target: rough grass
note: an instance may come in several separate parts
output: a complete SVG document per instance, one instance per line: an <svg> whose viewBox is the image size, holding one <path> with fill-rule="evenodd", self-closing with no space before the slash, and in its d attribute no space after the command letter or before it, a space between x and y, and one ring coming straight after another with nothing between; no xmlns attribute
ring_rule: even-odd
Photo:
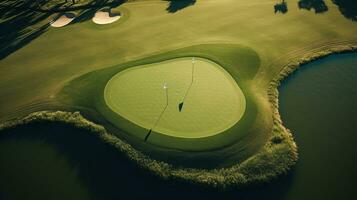
<svg viewBox="0 0 357 200"><path fill-rule="evenodd" d="M32 122L41 121L64 122L74 126L78 128L87 130L91 133L97 134L99 139L116 147L120 151L128 155L128 158L136 163L143 168L164 179L171 180L176 180L187 181L194 184L204 185L224 189L241 187L245 185L268 181L280 174L285 172L293 165L296 160L296 152L291 150L295 147L291 139L287 140L283 140L278 143L269 143L263 151L242 163L234 165L230 167L210 170L197 169L191 168L181 168L162 162L152 159L138 151L128 144L113 135L108 133L104 127L93 123L84 118L77 112L73 113L58 111L54 112L48 111L33 113L21 119L10 121L0 125L0 132L8 128L20 125L25 125Z"/></svg>

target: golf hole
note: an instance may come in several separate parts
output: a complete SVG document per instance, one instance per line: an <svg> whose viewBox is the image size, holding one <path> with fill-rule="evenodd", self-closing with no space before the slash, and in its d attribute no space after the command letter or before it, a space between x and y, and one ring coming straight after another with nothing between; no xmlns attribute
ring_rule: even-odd
<svg viewBox="0 0 357 200"><path fill-rule="evenodd" d="M148 130L147 133L152 131L172 137L187 138L200 138L212 136L220 133L234 126L242 117L245 111L246 105L244 94L230 74L221 67L215 63L205 59L198 59L194 62L189 58L180 58L152 64L133 67L120 72L111 78L107 84L104 93L105 100L107 105L112 111L134 124Z"/></svg>

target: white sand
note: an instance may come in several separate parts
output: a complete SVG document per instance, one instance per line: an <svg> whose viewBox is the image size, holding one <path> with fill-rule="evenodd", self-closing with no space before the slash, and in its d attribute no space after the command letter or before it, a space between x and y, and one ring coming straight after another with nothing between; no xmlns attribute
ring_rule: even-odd
<svg viewBox="0 0 357 200"><path fill-rule="evenodd" d="M66 13L62 14L59 18L56 18L52 23L51 21L51 26L54 27L62 27L67 25L72 21L75 19L75 15L72 13Z"/></svg>
<svg viewBox="0 0 357 200"><path fill-rule="evenodd" d="M107 10L102 10L95 13L95 15L92 19L93 22L97 24L108 24L112 23L116 21L120 18L120 16L119 14L115 14L111 13L110 9L105 9Z"/></svg>

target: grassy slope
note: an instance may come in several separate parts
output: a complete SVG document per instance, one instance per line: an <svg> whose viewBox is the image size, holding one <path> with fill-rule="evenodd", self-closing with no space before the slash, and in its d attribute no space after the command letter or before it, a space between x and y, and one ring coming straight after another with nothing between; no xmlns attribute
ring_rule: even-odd
<svg viewBox="0 0 357 200"><path fill-rule="evenodd" d="M357 44L357 27L355 23L344 18L333 4L326 2L330 9L325 13L316 15L312 12L298 9L296 1L289 1L289 11L286 15L274 14L273 7L276 1L245 0L200 0L195 5L173 14L166 13L167 2L155 1L126 4L123 6L130 11L130 19L124 22L101 27L93 24L89 21L60 29L51 29L36 40L8 57L0 61L0 95L5 97L0 99L0 119L26 114L30 111L44 108L42 102L55 101L54 96L69 80L96 69L100 69L130 60L195 44L208 43L226 43L241 44L251 47L258 53L261 60L261 65L253 80L247 81L247 87L254 91L261 105L267 112L259 112L264 123L256 125L252 131L259 133L270 132L273 123L267 92L271 80L278 75L284 66L301 57L333 47L344 44ZM32 110L20 108L35 103ZM237 157L231 157L226 159L234 161Z"/></svg>
<svg viewBox="0 0 357 200"><path fill-rule="evenodd" d="M0 116L2 117L18 108L35 101L47 100L70 79L84 73L148 55L194 44L207 43L235 43L247 45L257 51L262 61L262 66L254 81L254 87L260 90L266 90L270 81L290 59L299 57L322 46L356 39L355 33L357 28L353 22L341 16L335 5L328 3L330 10L326 13L317 15L312 12L298 9L293 0L289 2L290 10L286 15L274 14L273 9L274 1L264 1L254 0L250 1L224 0L219 1L209 0L201 0L194 5L174 14L166 13L167 2L153 1L127 4L123 5L130 11L130 19L120 24L114 24L99 28L90 21L84 22L60 29L53 28L25 47L0 61L0 72L1 76L0 95L8 97L0 100Z"/></svg>
<svg viewBox="0 0 357 200"><path fill-rule="evenodd" d="M159 159L164 159L172 162L173 160L181 164L184 163L194 166L205 163L205 167L213 167L219 165L228 165L233 162L244 159L253 154L264 144L269 133L264 127L270 128L269 121L260 113L269 113L269 107L263 107L259 104L257 108L256 101L256 94L249 89L247 83L258 69L260 63L256 53L250 49L238 45L220 44L210 44L183 48L146 58L89 73L75 79L65 86L58 96L59 99L67 105L78 105L77 109L85 113L92 107L91 117L102 118L100 112L108 118L116 119L116 127L121 127L123 130L110 130L121 137L131 141L130 143L144 152L148 152L152 156ZM103 96L104 89L109 79L120 71L130 67L149 63L153 63L174 58L192 56L207 58L219 64L227 70L239 84L245 95L247 106L245 113L239 123L232 128L218 135L206 138L194 139L182 139L173 140L161 134L152 133L152 142L159 141L166 141L168 146L184 148L196 151L202 149L216 149L220 146L220 150L196 153L177 150L168 151L167 149L155 148L134 137L130 137L124 130L131 130L136 133L147 133L147 130L129 123L106 106ZM235 144L227 148L221 148L235 142ZM105 121L98 121L103 124L110 125ZM247 72L245 76L241 76L243 72ZM210 162L201 162L203 159ZM232 55L235 55L234 59L232 59ZM237 136L237 132L242 133ZM196 144L201 142L201 146ZM237 64L241 67L236 68Z"/></svg>
<svg viewBox="0 0 357 200"><path fill-rule="evenodd" d="M264 181L268 181L289 169L296 160L296 151L291 151L290 140L282 140L278 143L273 144L270 142L266 143L269 147L241 163L224 168L210 169L212 170L203 169L183 168L152 159L138 151L117 137L107 133L104 127L95 124L85 119L78 113L71 113L58 111L56 112L37 112L20 119L15 120L0 124L0 133L5 133L9 130L19 128L30 128L37 124L37 129L40 121L46 128L46 124L54 123L59 126L60 131L48 133L48 131L43 132L39 132L53 139L52 134L56 139L55 144L63 145L61 138L67 141L60 132L60 139L57 134L61 131L64 124L71 130L75 129L79 135L71 136L75 141L74 144L82 140L78 136L84 132L87 136L93 136L90 144L91 146L100 143L106 143L100 149L109 144L116 148L105 153L109 153L116 150L125 154L130 159L141 167L162 178L174 180L183 180L187 183L198 184L206 186L217 187L222 189L232 187L236 188L246 185ZM90 141L87 137L86 142ZM78 156L82 156L81 152Z"/></svg>

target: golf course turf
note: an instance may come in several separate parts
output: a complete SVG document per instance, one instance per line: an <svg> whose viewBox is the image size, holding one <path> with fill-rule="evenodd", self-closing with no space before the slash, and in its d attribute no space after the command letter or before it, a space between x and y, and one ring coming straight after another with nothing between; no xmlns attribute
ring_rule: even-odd
<svg viewBox="0 0 357 200"><path fill-rule="evenodd" d="M148 130L144 131L131 133L131 130L124 130L127 132L137 136L142 139L146 137L148 142L170 148L190 148L188 145L182 144L178 141L153 141L151 138L161 138L155 134L164 134L166 139L177 140L181 138L194 139L210 137L221 133L235 125L243 116L246 105L244 95L234 80L226 71L219 66L205 59L196 59L193 64L190 58L181 58L158 63L130 68L119 73L110 79L105 89L105 97L106 103L112 110L120 115L127 120ZM118 118L113 120L109 119L113 124L118 124ZM150 138L147 136L149 130L152 130ZM177 144L174 146L168 146L165 144ZM181 110L178 105L183 102ZM241 134L235 134L237 138Z"/></svg>
<svg viewBox="0 0 357 200"><path fill-rule="evenodd" d="M252 92L245 84L259 67L260 61L256 53L252 49L238 45L219 44L199 45L180 49L112 67L86 74L73 80L64 87L57 97L64 103L83 107L95 107L99 116L107 120L118 129L116 133L136 142L132 145L138 145L147 138L147 142L155 145L144 145L142 151L157 152L158 158L178 156L174 153L168 152L164 149L178 149L179 158L185 153L180 150L197 151L220 149L233 144L238 140L251 133L256 134L249 131L257 118L257 109ZM214 88L210 86L208 93L211 97L204 96L202 92L196 91L201 96L197 103L203 104L205 100L212 98L212 104L223 100L228 101L232 96L235 102L227 104L222 104L217 107L208 107L198 113L202 117L197 119L208 118L207 113L212 112L219 112L210 114L218 115L226 105L227 110L225 114L232 117L230 121L225 117L227 124L220 123L221 131L213 132L205 127L211 126L205 122L200 125L208 130L204 133L196 132L201 135L197 137L191 136L182 137L175 135L174 137L166 132L164 134L156 132L155 127L150 133L150 137L145 138L155 122L155 118L164 110L166 100L163 85L166 81L169 90L175 91L175 85L181 84L182 88L177 90L179 94L172 96L173 103L169 103L172 114L184 115L190 107L190 97L186 97L187 102L180 113L179 104L184 96L192 77L191 57L199 57L195 64L197 78L194 82L191 92L196 90L194 85L205 83L198 73L201 67L211 69L211 78L217 77L224 80L220 84L233 92L224 98L216 94L228 95L217 90L218 83L206 81L206 84L215 84ZM136 78L124 81L128 87L135 87L133 84L142 89L139 93L132 93L132 95L145 95L141 97L134 97L136 101L142 101L142 104L133 104L134 108L149 102L148 106L144 106L140 112L136 111L132 113L141 117L147 114L149 123L145 125L139 126L116 112L122 108L113 108L111 103L106 97L108 89L113 79L120 78L121 72L131 71L136 68L140 73L142 69L152 69L146 65L163 67L161 63L170 63L165 68L168 76L158 77L158 73L150 78L150 74L144 70L142 75L148 75L141 81L148 81L144 84L140 84ZM114 87L114 95L124 95L133 90L133 88L125 88L124 82ZM187 77L179 79L180 83L170 85L170 77L175 78L179 77L178 73L186 68ZM152 101L146 96L155 92L163 97L156 101ZM244 151L255 151L256 143L251 143L250 149L244 146ZM221 164L225 157L219 156L216 161L210 161L216 165ZM185 126L175 120L183 120L178 115L172 124L179 126ZM234 53L237 59L232 61L228 53ZM202 154L198 157L211 159L209 154ZM191 134L177 132L178 127L170 134ZM133 103L133 99L126 99L124 103ZM242 150L239 146L230 153ZM116 87L123 87L126 92L116 92L122 89ZM155 69L152 73L166 72ZM150 82L157 83L150 89ZM202 135L209 133L210 137L202 137ZM124 109L130 109L129 105L125 105ZM156 105L156 112L148 110L155 108ZM155 146L166 147L163 149L157 148ZM239 69L233 66L240 65ZM80 94L74 91L82 91ZM150 153L155 157L156 153ZM172 68L169 73L168 68Z"/></svg>
<svg viewBox="0 0 357 200"><path fill-rule="evenodd" d="M246 0L198 0L179 10L172 11L172 3L165 1L138 1L123 4L113 9L122 15L117 22L106 25L97 25L90 20L100 8L75 10L76 18L64 28L53 28L48 25L56 14L41 11L27 10L17 16L20 23L11 22L14 18L4 16L0 22L6 22L4 29L0 31L5 36L1 38L0 83L0 102L0 122L18 119L2 127L26 123L32 120L45 120L66 122L80 128L86 128L99 133L101 141L110 143L140 166L166 179L181 179L214 187L234 187L268 181L288 171L297 162L297 147L289 130L284 127L279 115L277 87L280 81L302 64L329 54L354 50L357 45L357 27L355 23L341 15L336 5L329 1L325 3L329 9L324 13L316 14L307 10L299 10L297 0L288 1L289 11L283 13L273 13L276 1ZM35 113L26 118L21 118L31 113L45 110L52 111ZM197 68L191 69L193 56ZM22 17L31 16L33 20ZM58 110L67 112L52 112Z"/></svg>

